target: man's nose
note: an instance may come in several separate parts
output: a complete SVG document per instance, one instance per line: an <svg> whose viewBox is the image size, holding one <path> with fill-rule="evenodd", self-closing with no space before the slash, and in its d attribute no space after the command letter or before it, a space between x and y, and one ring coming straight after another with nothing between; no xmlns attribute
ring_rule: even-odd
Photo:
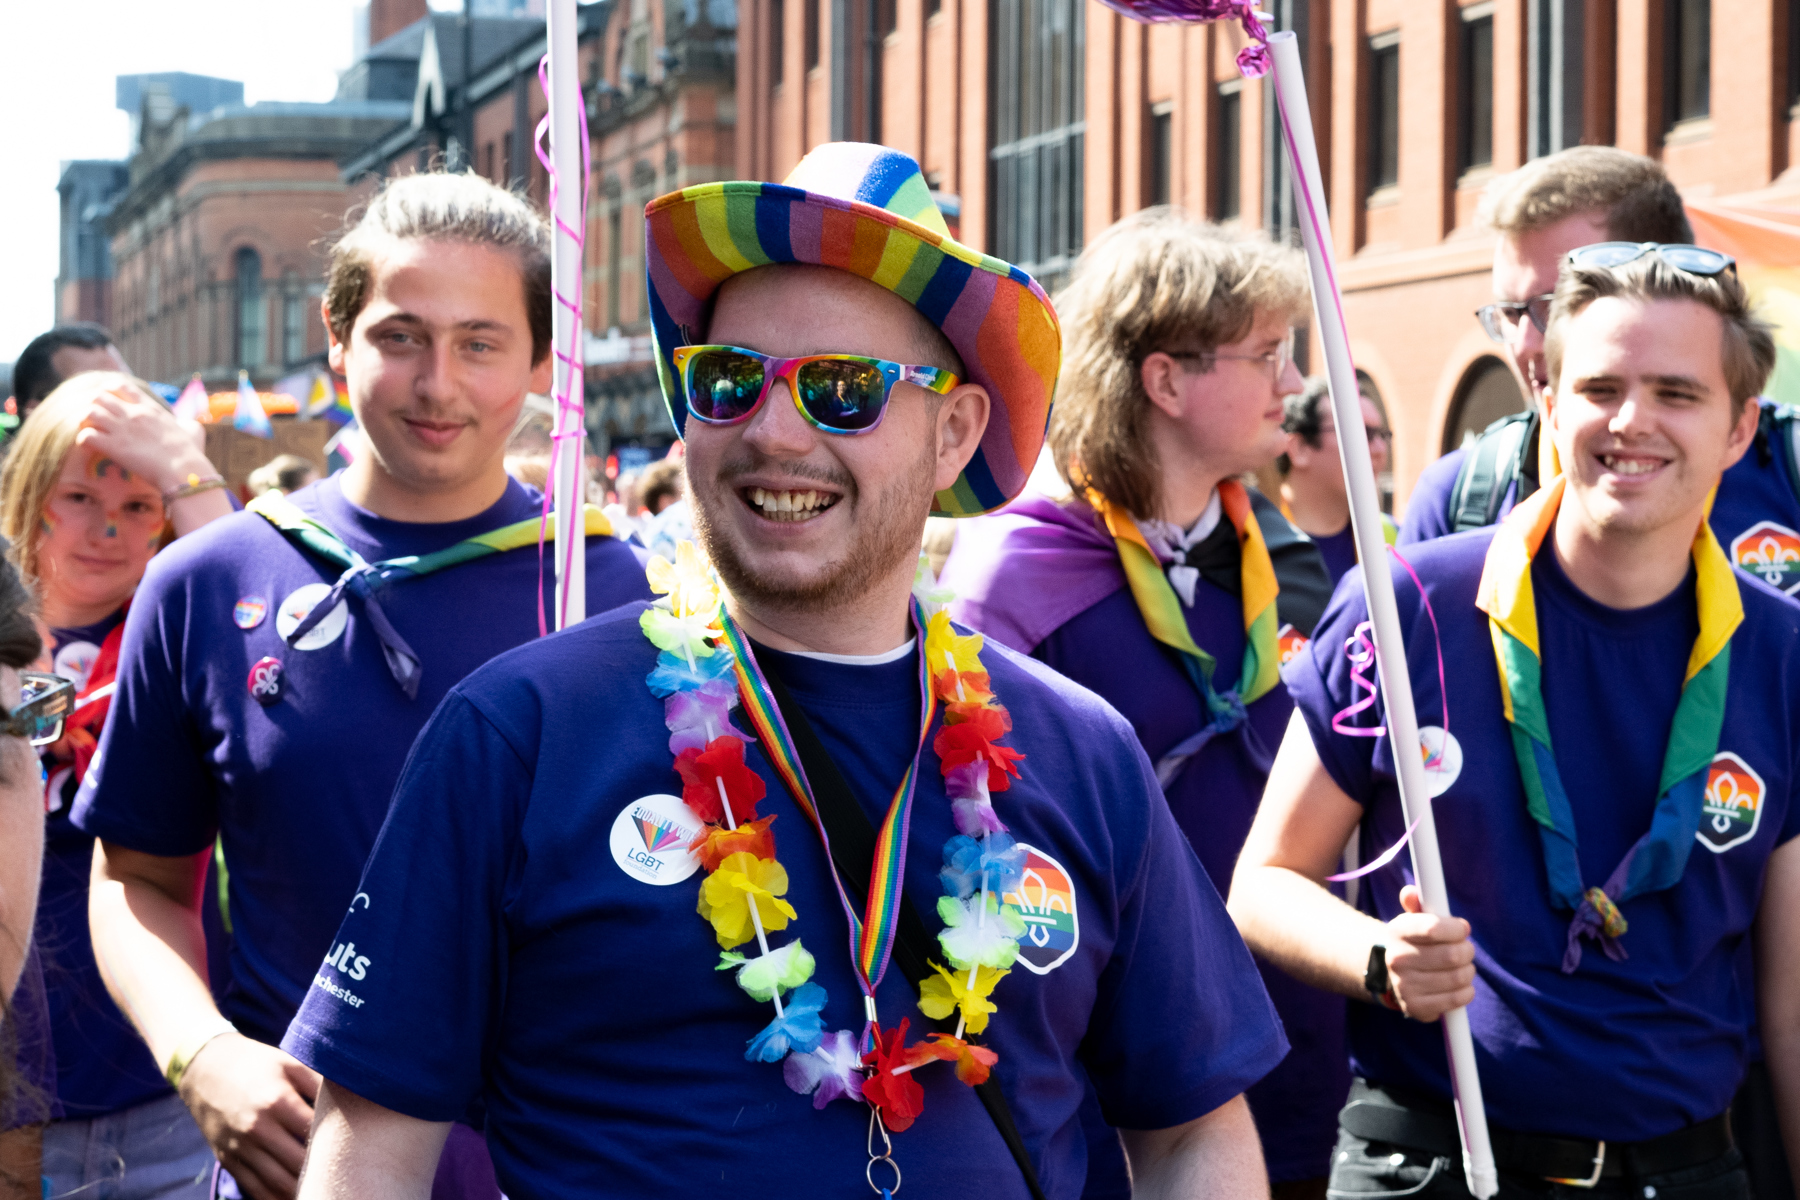
<svg viewBox="0 0 1800 1200"><path fill-rule="evenodd" d="M815 446L817 432L801 414L786 380L775 380L761 407L750 419L744 432L744 440L766 454L778 457L801 457Z"/></svg>

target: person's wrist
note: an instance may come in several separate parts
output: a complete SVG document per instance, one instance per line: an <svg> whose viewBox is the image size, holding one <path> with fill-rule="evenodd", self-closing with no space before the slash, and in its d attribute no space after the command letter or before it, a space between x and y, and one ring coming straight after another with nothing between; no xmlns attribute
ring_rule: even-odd
<svg viewBox="0 0 1800 1200"><path fill-rule="evenodd" d="M195 449L187 453L171 458L157 480L158 487L165 495L197 481L220 477L221 473L204 454Z"/></svg>
<svg viewBox="0 0 1800 1200"><path fill-rule="evenodd" d="M220 1037L238 1032L234 1024L221 1016L214 1021L198 1026L183 1039L170 1054L165 1064L164 1074L171 1086L179 1090L183 1079L196 1058L209 1046Z"/></svg>

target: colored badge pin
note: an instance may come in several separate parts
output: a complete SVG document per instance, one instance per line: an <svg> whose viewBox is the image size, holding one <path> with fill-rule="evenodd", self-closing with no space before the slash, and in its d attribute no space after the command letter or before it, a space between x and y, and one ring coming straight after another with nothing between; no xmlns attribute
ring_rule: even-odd
<svg viewBox="0 0 1800 1200"><path fill-rule="evenodd" d="M235 624L241 629L248 631L258 626L265 618L267 607L265 599L260 596L245 596L235 603L233 615Z"/></svg>
<svg viewBox="0 0 1800 1200"><path fill-rule="evenodd" d="M247 684L250 695L265 707L272 705L280 700L284 691L284 667L281 661L271 656L265 656L254 665L249 674Z"/></svg>

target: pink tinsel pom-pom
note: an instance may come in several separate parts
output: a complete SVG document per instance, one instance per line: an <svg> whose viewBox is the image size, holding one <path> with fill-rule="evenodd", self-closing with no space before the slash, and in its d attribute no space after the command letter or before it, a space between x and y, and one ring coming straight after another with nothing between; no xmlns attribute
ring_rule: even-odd
<svg viewBox="0 0 1800 1200"><path fill-rule="evenodd" d="M1255 13L1255 5L1247 0L1102 0L1103 4L1137 21L1149 23L1173 22L1204 23L1236 19L1241 21L1251 44L1240 51L1237 57L1238 68L1246 78L1262 77L1272 68L1266 44L1267 31Z"/></svg>

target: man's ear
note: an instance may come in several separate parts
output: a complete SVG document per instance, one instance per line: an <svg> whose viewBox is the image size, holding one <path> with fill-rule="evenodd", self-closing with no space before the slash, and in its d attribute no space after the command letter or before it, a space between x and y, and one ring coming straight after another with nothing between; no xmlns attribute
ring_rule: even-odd
<svg viewBox="0 0 1800 1200"><path fill-rule="evenodd" d="M554 367L555 355L547 350L541 361L534 364L532 368L529 383L529 392L541 395L549 395L554 385Z"/></svg>
<svg viewBox="0 0 1800 1200"><path fill-rule="evenodd" d="M328 338L328 364L335 373L341 376L346 374L344 367L344 347L337 337L327 301L322 298L320 304L321 317Z"/></svg>
<svg viewBox="0 0 1800 1200"><path fill-rule="evenodd" d="M1724 469L1728 469L1740 460L1753 442L1760 420L1760 404L1756 396L1745 401L1732 429L1724 462Z"/></svg>
<svg viewBox="0 0 1800 1200"><path fill-rule="evenodd" d="M944 396L938 407L936 418L937 451L934 490L943 491L953 486L979 447L991 413L991 401L985 388L976 383L965 383L957 386Z"/></svg>
<svg viewBox="0 0 1800 1200"><path fill-rule="evenodd" d="M1169 417L1179 419L1185 415L1185 400L1180 384L1187 368L1166 352L1156 351L1146 356L1140 367L1140 381L1151 404Z"/></svg>

